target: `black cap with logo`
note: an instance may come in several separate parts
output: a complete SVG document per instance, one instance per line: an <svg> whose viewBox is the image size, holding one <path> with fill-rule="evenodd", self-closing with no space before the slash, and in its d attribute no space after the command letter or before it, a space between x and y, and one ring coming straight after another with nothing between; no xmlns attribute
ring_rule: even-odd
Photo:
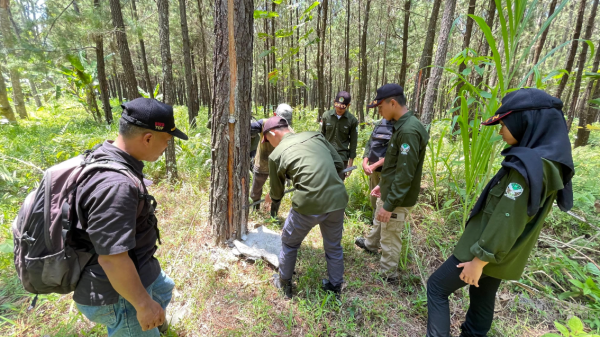
<svg viewBox="0 0 600 337"><path fill-rule="evenodd" d="M131 124L158 132L165 132L184 140L188 140L188 136L178 129L176 128L175 123L173 110L172 106L166 104L158 101L156 99L142 98L137 98L120 106L124 109L123 110L121 118Z"/></svg>
<svg viewBox="0 0 600 337"><path fill-rule="evenodd" d="M383 100L387 98L399 96L404 94L403 87L397 84L386 84L377 89L377 94L375 98L371 103L372 104L367 105L367 108L374 108L380 105L383 101Z"/></svg>
<svg viewBox="0 0 600 337"><path fill-rule="evenodd" d="M351 96L348 92L344 91L340 91L336 96L334 103L334 106L345 110L350 103L351 101Z"/></svg>

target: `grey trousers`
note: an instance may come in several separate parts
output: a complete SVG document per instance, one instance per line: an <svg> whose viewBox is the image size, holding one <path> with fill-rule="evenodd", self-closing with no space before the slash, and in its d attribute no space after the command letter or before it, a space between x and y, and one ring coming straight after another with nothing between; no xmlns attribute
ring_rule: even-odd
<svg viewBox="0 0 600 337"><path fill-rule="evenodd" d="M282 237L282 247L279 257L279 272L281 279L288 280L292 278L296 263L298 250L303 240L314 226L319 224L323 240L329 280L333 286L340 285L343 281L344 268L343 255L343 250L341 243L343 229L344 211L343 209L319 215L303 215L291 209L283 228Z"/></svg>
<svg viewBox="0 0 600 337"><path fill-rule="evenodd" d="M262 195L262 190L264 185L269 177L269 174L260 173L254 172L253 175L253 179L250 196L253 201L254 202L260 200Z"/></svg>

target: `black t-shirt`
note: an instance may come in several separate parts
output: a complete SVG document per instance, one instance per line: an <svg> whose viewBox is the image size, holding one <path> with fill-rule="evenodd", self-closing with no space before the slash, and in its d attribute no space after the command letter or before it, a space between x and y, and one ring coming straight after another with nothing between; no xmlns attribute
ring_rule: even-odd
<svg viewBox="0 0 600 337"><path fill-rule="evenodd" d="M143 286L147 287L155 281L161 270L158 260L153 256L156 250L157 232L152 222L149 202L144 201L141 213L137 216L141 192L133 181L124 174L113 171L96 171L89 174L77 188L76 201L80 208L81 217L73 233L73 242L77 245L93 247L98 255L114 255L127 252L136 265ZM104 271L95 257L83 271L73 297L76 303L96 306L118 303L119 295L111 285ZM144 164L122 150L114 146L111 141L107 141L92 154L95 159L110 159L118 161L128 166L141 180Z"/></svg>

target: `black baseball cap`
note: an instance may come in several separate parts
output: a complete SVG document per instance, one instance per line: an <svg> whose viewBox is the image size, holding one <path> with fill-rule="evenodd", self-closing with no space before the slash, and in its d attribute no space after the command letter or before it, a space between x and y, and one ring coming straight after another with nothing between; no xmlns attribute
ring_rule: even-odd
<svg viewBox="0 0 600 337"><path fill-rule="evenodd" d="M399 96L404 94L403 87L397 84L386 84L377 89L377 94L375 98L371 103L372 104L367 105L367 108L374 108L380 105L386 98Z"/></svg>
<svg viewBox="0 0 600 337"><path fill-rule="evenodd" d="M120 106L124 109L123 110L121 118L122 118L129 123L137 126L158 132L165 132L184 140L188 140L188 136L178 129L176 128L175 123L173 110L172 106L166 104L158 101L156 99L142 98L137 98Z"/></svg>
<svg viewBox="0 0 600 337"><path fill-rule="evenodd" d="M481 124L486 126L499 124L500 120L512 113L528 110L555 109L562 111L563 103L559 98L554 97L539 89L533 88L523 88L509 93L503 97L500 108L496 111L494 115L481 122Z"/></svg>
<svg viewBox="0 0 600 337"><path fill-rule="evenodd" d="M266 121L263 126L263 136L262 143L268 142L267 138L266 137L267 132L271 131L271 130L284 127L288 127L289 125L286 119L280 116L273 116L266 120Z"/></svg>
<svg viewBox="0 0 600 337"><path fill-rule="evenodd" d="M344 91L340 91L336 96L334 103L334 106L345 110L350 103L351 101L351 96L348 92Z"/></svg>

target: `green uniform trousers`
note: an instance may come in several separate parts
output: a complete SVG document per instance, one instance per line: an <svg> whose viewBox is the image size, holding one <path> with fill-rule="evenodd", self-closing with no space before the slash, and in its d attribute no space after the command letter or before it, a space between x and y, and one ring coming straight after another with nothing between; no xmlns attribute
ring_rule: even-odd
<svg viewBox="0 0 600 337"><path fill-rule="evenodd" d="M377 251L380 244L382 249L382 255L380 261L380 273L384 276L390 278L398 277L397 267L399 262L402 245L402 233L409 215L414 207L396 207L392 213L390 220L386 224L375 219L371 231L365 238L365 244L368 249L372 251ZM377 213L383 206L381 199L377 199Z"/></svg>

